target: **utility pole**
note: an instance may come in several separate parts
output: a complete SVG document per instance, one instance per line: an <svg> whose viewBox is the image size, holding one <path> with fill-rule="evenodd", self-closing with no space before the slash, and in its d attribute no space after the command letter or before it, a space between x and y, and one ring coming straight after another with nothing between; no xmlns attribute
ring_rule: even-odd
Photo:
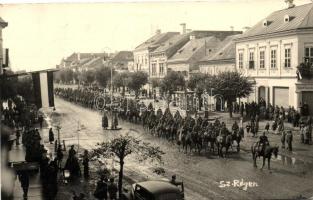
<svg viewBox="0 0 313 200"><path fill-rule="evenodd" d="M77 133L78 145L77 152L79 152L79 137L80 125L80 121L78 121Z"/></svg>
<svg viewBox="0 0 313 200"><path fill-rule="evenodd" d="M113 117L114 119L113 114L114 114L113 107L113 70L112 61L111 63L111 121L112 119L111 124L111 128L112 130L114 126L113 123L114 123L113 120L114 120Z"/></svg>

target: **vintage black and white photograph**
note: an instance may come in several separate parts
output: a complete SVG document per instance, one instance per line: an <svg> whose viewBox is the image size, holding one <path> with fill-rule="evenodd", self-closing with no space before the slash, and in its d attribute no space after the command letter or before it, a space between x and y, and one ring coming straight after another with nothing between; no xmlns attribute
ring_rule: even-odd
<svg viewBox="0 0 313 200"><path fill-rule="evenodd" d="M188 0L184 1L140 0L82 1L18 2L0 0L0 65L1 189L1 199L6 200L268 200L296 200L313 199L313 147L312 143L313 113L313 0Z"/></svg>

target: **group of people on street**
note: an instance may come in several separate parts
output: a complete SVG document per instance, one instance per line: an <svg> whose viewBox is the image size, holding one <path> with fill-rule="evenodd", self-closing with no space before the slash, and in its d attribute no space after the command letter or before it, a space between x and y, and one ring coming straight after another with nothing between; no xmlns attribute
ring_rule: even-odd
<svg viewBox="0 0 313 200"><path fill-rule="evenodd" d="M114 183L114 178L110 178L109 180L106 176L101 176L99 181L97 182L96 189L94 193L94 195L97 199L102 200L106 200L108 199L113 200L117 200L117 196L118 188L115 182Z"/></svg>
<svg viewBox="0 0 313 200"><path fill-rule="evenodd" d="M3 113L4 117L3 123L11 128L15 133L16 138L15 139L17 146L22 145L25 147L25 163L13 163L13 170L15 168L16 176L20 182L23 192L23 199L28 199L28 192L30 184L30 179L37 174L39 169L42 186L42 193L44 198L48 200L55 199L57 192L57 174L58 168L55 160L51 160L47 154L48 152L42 143L42 139L38 128L35 128L35 124L39 122L40 128L42 128L43 122L43 117L37 114L38 112L35 106L26 104L21 97L16 97L8 100L8 107L4 109ZM38 169L34 168L30 168L29 166L38 166L40 167ZM14 168L16 164L18 167Z"/></svg>

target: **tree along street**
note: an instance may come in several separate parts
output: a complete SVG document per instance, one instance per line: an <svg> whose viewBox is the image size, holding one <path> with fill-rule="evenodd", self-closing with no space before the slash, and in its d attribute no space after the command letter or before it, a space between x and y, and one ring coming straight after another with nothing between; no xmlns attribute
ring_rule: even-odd
<svg viewBox="0 0 313 200"><path fill-rule="evenodd" d="M293 157L280 157L272 162L272 171L257 169L253 168L252 157L249 149L253 141L257 139L247 135L242 142L242 151L238 154L233 152L229 158L224 159L210 153L199 156L197 153L187 154L178 151L177 145L157 137L144 132L143 128L139 125L129 123L120 121L121 131L115 131L102 130L101 123L101 116L98 112L75 105L56 97L56 107L62 127L61 134L61 139L64 139L67 145L78 143L76 130L78 121L80 122L82 128L79 132L79 143L81 148L94 149L96 144L102 141L106 141L132 129L137 130L132 132L133 136L138 137L143 140L157 146L166 153L163 157L165 173L165 177L169 178L172 174L176 174L178 178L184 181L185 187L186 199L238 199L265 198L269 199L276 198L288 198L302 195L307 196L313 193L312 185L313 181L312 164L312 159L305 163ZM156 166L147 162L138 164L134 157L130 157L125 164L125 173L126 177L139 181L148 179L163 178L152 173ZM279 144L279 137L271 135L269 137L270 142ZM299 142L297 137L294 142L296 146ZM250 181L252 186L246 188L245 184L249 184Z"/></svg>

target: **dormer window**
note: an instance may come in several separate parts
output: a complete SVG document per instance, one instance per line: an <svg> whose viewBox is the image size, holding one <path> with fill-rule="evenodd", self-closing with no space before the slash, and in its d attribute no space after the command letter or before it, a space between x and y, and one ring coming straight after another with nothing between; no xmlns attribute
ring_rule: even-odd
<svg viewBox="0 0 313 200"><path fill-rule="evenodd" d="M270 21L266 20L263 21L263 26L266 27L270 25Z"/></svg>
<svg viewBox="0 0 313 200"><path fill-rule="evenodd" d="M284 18L284 22L288 22L291 21L291 17L289 15L285 15Z"/></svg>

